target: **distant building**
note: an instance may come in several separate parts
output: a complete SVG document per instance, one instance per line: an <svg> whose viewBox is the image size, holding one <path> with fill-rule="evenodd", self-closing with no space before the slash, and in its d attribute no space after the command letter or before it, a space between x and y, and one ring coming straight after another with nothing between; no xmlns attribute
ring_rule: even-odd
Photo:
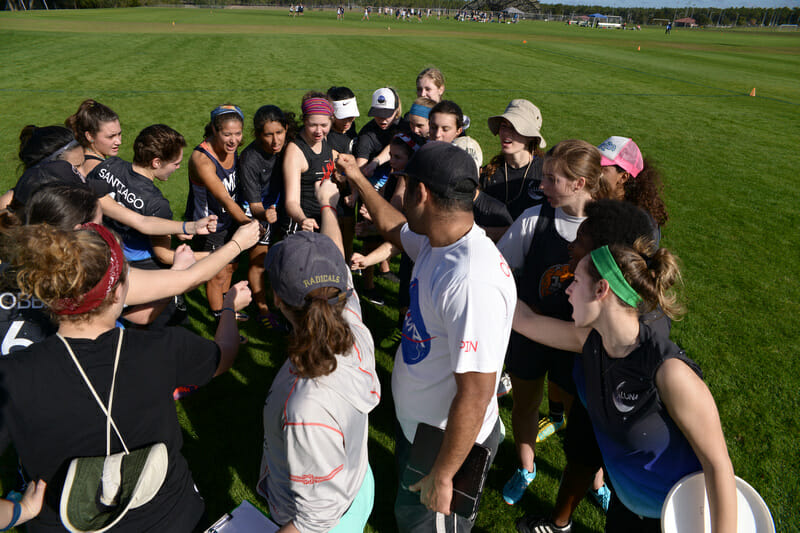
<svg viewBox="0 0 800 533"><path fill-rule="evenodd" d="M696 27L698 26L695 19L688 17L684 18L678 19L674 21L674 27Z"/></svg>

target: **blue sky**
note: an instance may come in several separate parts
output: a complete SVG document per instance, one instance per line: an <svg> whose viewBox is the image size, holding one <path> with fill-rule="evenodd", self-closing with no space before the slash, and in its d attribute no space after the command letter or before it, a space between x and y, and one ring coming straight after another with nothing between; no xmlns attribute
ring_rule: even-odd
<svg viewBox="0 0 800 533"><path fill-rule="evenodd" d="M697 8L733 8L745 6L750 7L762 7L766 8L787 7L793 8L800 7L800 0L562 0L554 3L558 3L570 5L600 5L614 7L640 7L653 8L662 7L683 8L693 6ZM547 5L543 1L541 5Z"/></svg>

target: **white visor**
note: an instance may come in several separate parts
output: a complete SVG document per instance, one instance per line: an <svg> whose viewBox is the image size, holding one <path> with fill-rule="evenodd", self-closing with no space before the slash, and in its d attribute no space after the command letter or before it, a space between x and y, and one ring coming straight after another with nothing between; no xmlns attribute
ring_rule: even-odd
<svg viewBox="0 0 800 533"><path fill-rule="evenodd" d="M355 97L347 99L333 102L334 116L338 119L354 118L360 116Z"/></svg>

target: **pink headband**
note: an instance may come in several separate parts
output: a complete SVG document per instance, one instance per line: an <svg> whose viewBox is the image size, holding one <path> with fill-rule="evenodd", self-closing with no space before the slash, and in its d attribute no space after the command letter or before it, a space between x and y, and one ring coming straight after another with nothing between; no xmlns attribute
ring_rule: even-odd
<svg viewBox="0 0 800 533"><path fill-rule="evenodd" d="M304 117L306 116L315 114L332 116L334 112L332 105L327 99L318 97L306 99L302 104L302 112Z"/></svg>
<svg viewBox="0 0 800 533"><path fill-rule="evenodd" d="M93 223L88 223L81 226L81 228L97 232L109 246L110 252L110 259L108 268L102 279L84 295L76 299L66 298L56 301L53 310L57 315L76 315L86 313L100 306L120 278L124 262L124 257L121 247L112 233L103 226Z"/></svg>

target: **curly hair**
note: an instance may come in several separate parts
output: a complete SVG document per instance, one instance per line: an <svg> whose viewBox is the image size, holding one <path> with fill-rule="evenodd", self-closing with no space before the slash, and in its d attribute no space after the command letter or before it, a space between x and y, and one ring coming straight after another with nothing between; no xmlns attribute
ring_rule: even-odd
<svg viewBox="0 0 800 533"><path fill-rule="evenodd" d="M653 217L659 227L663 227L669 219L665 203L662 198L663 188L663 181L660 173L647 158L644 158L644 164L643 169L635 178L631 178L626 181L624 185L624 199L645 210Z"/></svg>
<svg viewBox="0 0 800 533"><path fill-rule="evenodd" d="M116 286L125 282L127 273L124 267L120 278L101 304L89 312L78 315L58 315L52 312L52 308L60 300L68 298L79 299L92 289L104 276L109 267L111 254L108 245L97 232L90 230L67 231L43 224L11 228L3 242L3 255L14 267L16 282L22 293L39 299L51 310L54 320L80 322L90 320L103 312L114 303Z"/></svg>

